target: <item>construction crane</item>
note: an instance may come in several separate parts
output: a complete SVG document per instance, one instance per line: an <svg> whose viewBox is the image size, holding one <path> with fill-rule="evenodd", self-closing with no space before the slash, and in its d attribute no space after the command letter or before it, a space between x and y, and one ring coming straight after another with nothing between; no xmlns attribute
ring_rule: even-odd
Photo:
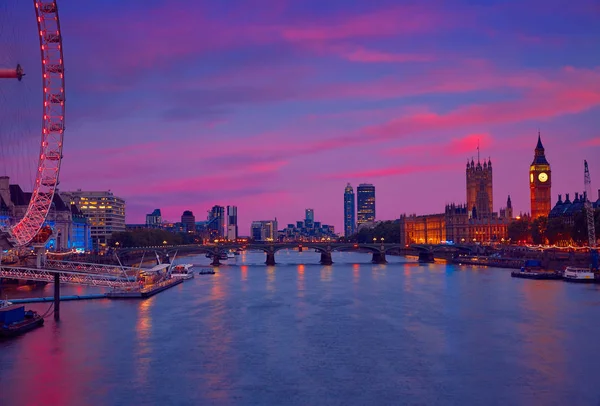
<svg viewBox="0 0 600 406"><path fill-rule="evenodd" d="M593 206L590 200L591 192L591 179L587 160L584 160L584 185L586 198L584 204L587 220L588 234L589 246L591 257L591 265L592 269L597 270L598 268L598 256L595 231L594 211Z"/></svg>

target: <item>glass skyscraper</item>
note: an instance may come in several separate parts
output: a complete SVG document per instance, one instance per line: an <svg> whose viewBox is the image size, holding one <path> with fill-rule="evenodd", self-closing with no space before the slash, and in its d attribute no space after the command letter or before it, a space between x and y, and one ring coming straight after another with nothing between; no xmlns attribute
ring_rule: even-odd
<svg viewBox="0 0 600 406"><path fill-rule="evenodd" d="M370 184L360 184L357 188L357 223L359 226L362 224L375 221L375 189L374 185Z"/></svg>
<svg viewBox="0 0 600 406"><path fill-rule="evenodd" d="M344 234L346 238L352 235L356 232L355 209L355 197L354 192L352 187L349 182L345 188L344 197Z"/></svg>

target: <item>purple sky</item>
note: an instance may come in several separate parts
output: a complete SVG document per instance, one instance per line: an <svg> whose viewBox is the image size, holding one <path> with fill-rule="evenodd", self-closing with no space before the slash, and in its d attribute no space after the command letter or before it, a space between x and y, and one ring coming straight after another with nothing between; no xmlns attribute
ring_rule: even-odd
<svg viewBox="0 0 600 406"><path fill-rule="evenodd" d="M201 220L212 205L238 205L240 234L247 234L250 221L277 217L281 225L303 218L305 207L314 208L316 219L342 230L344 185L371 182L376 186L377 219L393 219L404 213L428 214L443 211L444 203L465 201L465 162L475 155L478 140L484 157L491 156L494 169L494 207L497 211L511 194L516 212L529 211L528 169L540 128L553 173L553 203L558 193L583 191L583 159L589 159L594 190L600 185L600 7L596 1L486 1L426 2L320 0L210 1L106 0L98 2L59 0L64 40L68 105L61 189L111 190L127 200L127 222L140 224L153 208L161 208L165 219L178 220L183 210L190 209ZM32 37L17 38L24 47L13 52L39 69L34 21ZM37 109L39 91L31 74L32 104ZM36 143L39 117L30 126ZM30 30L34 11L29 10L31 20L22 26ZM11 150L2 147L5 162Z"/></svg>

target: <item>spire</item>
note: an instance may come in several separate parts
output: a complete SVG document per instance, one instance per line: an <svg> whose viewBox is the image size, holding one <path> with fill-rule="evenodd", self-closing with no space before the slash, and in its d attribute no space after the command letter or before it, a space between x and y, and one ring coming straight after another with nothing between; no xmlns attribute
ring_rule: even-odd
<svg viewBox="0 0 600 406"><path fill-rule="evenodd" d="M543 145L541 141L541 134L538 128L538 139L536 149L542 150L544 149Z"/></svg>
<svg viewBox="0 0 600 406"><path fill-rule="evenodd" d="M512 208L512 204L510 195L508 195L507 204L507 208Z"/></svg>

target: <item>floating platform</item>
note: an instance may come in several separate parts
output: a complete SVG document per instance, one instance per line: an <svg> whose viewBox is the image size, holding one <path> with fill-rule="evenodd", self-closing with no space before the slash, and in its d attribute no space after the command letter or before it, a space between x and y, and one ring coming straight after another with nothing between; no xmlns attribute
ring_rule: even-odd
<svg viewBox="0 0 600 406"><path fill-rule="evenodd" d="M61 296L59 301L87 300L107 298L106 294L101 294L77 295ZM55 297L40 297L38 298L33 298L11 299L10 301L15 304L22 303L38 303L53 302Z"/></svg>
<svg viewBox="0 0 600 406"><path fill-rule="evenodd" d="M511 277L540 280L561 280L563 276L559 273L553 272L533 272L513 271L511 273Z"/></svg>
<svg viewBox="0 0 600 406"><path fill-rule="evenodd" d="M170 288L183 282L183 279L178 278L176 279L169 279L165 281L151 286L147 288L141 290L123 291L117 290L107 293L105 297L111 298L124 299L147 298L152 296L160 292Z"/></svg>

